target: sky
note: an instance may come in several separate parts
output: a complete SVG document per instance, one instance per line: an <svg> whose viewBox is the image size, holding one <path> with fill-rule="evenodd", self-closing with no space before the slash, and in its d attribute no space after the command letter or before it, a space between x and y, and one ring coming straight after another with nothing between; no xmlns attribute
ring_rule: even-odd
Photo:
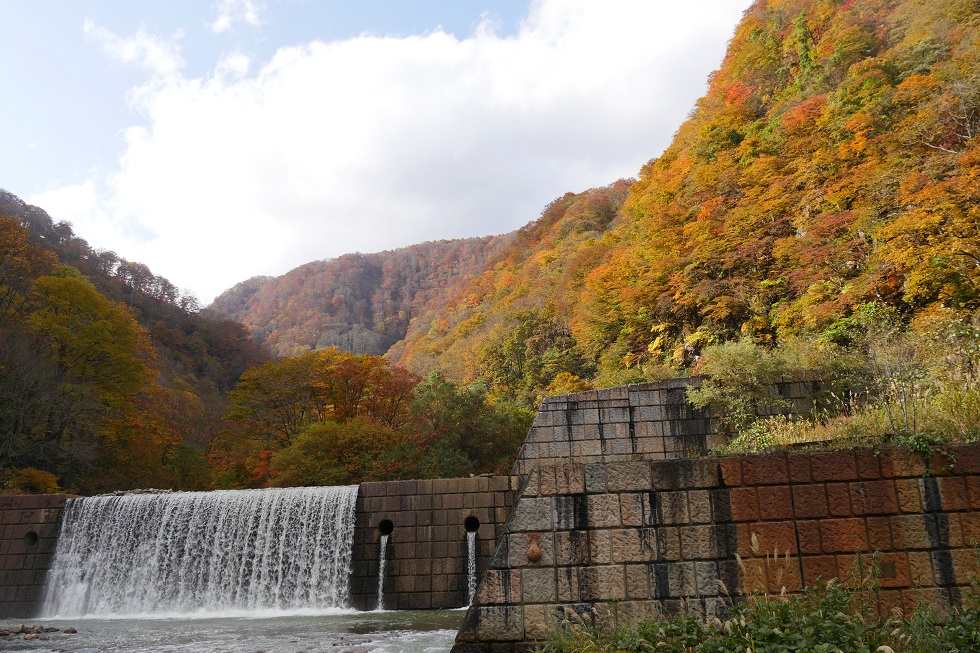
<svg viewBox="0 0 980 653"><path fill-rule="evenodd" d="M375 252L431 240L501 234L533 221L554 198L637 175L642 164L660 154L704 90L750 0L215 0L0 0L0 139L0 186L72 225L90 245L142 263L207 304L220 292L255 275L278 275L306 262L353 252Z"/></svg>

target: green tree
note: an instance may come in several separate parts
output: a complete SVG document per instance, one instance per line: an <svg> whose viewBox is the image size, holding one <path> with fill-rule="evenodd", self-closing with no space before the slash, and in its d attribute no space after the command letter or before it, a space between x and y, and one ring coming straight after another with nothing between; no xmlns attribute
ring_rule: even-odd
<svg viewBox="0 0 980 653"><path fill-rule="evenodd" d="M470 473L495 472L507 473L515 458L533 419L533 412L514 400L503 400L492 404L484 385L460 386L450 381L441 372L434 372L416 388L412 413L418 432L430 442L431 450L421 465L425 476L458 476Z"/></svg>
<svg viewBox="0 0 980 653"><path fill-rule="evenodd" d="M546 388L561 374L579 376L589 375L595 370L584 357L570 331L562 326L552 310L528 309L520 312L501 323L485 346L480 361L481 376L489 383L495 397L518 399L527 405L536 407L547 393Z"/></svg>
<svg viewBox="0 0 980 653"><path fill-rule="evenodd" d="M270 485L279 487L325 485L346 485L373 479L376 467L375 462L387 452L395 448L404 436L393 429L363 417L357 417L343 423L330 421L312 424L302 431L291 445L279 451L271 458Z"/></svg>

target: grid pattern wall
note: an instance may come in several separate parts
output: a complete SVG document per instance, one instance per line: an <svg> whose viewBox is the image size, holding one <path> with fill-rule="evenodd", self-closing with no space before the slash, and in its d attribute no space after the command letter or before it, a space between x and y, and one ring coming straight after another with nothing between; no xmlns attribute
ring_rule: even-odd
<svg viewBox="0 0 980 653"><path fill-rule="evenodd" d="M0 497L0 618L28 618L35 614L42 596L44 578L52 562L57 538L61 509L69 495L12 495Z"/></svg>
<svg viewBox="0 0 980 653"><path fill-rule="evenodd" d="M574 464L699 457L725 441L717 420L692 406L686 399L687 387L699 387L701 377L688 377L550 397L541 405L514 467L514 475L523 476L538 465ZM784 399L789 412L803 412L812 407L812 399L819 384L813 381L787 381L773 386L773 393Z"/></svg>
<svg viewBox="0 0 980 653"><path fill-rule="evenodd" d="M384 521L391 529L386 550L386 564L383 582L384 605L388 609L424 609L465 607L468 603L468 579L467 518L471 527L476 526L476 567L479 577L487 568L498 538L502 535L516 495L517 480L508 476L482 476L467 478L362 483L360 489L357 506L351 592L352 606L359 609L375 609L378 603L380 544Z"/></svg>
<svg viewBox="0 0 980 653"><path fill-rule="evenodd" d="M733 597L762 592L798 591L820 579L849 578L859 554L875 553L881 566L880 610L911 610L924 600L941 608L957 601L978 567L974 546L980 539L980 445L951 448L952 457L935 456L927 462L918 454L900 450L777 454L710 459L643 461L541 467L530 472L496 552L458 636L454 653L521 650L542 639L551 623L574 616L620 625L691 609L709 615L725 609Z"/></svg>

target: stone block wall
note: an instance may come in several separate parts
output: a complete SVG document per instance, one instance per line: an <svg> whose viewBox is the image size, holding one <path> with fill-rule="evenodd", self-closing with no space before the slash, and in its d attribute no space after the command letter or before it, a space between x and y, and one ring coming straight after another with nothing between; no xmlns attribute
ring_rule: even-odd
<svg viewBox="0 0 980 653"><path fill-rule="evenodd" d="M690 377L583 392L547 398L541 406L514 466L514 475L522 476L538 465L573 464L696 457L725 442L725 436L718 433L718 421L689 404L686 397L687 388L700 386L701 377ZM789 381L774 385L773 392L788 401L790 412L804 412L813 407L811 397L818 390L818 383L811 381Z"/></svg>
<svg viewBox="0 0 980 653"><path fill-rule="evenodd" d="M941 607L957 600L978 563L971 545L980 539L980 446L951 448L956 459L933 458L928 466L919 455L900 450L778 454L710 459L664 460L541 466L528 472L508 525L456 639L455 653L518 650L542 639L551 624L571 617L630 625L644 618L694 610L709 615L723 611L734 597L759 592L797 591L821 578L848 578L858 553L875 553L881 566L882 609L898 608L908 611L925 599Z"/></svg>
<svg viewBox="0 0 980 653"><path fill-rule="evenodd" d="M362 483L357 501L351 597L353 607L360 609L376 609L378 600L379 550L383 523L387 521L392 529L388 542L384 592L386 609L425 609L465 607L468 603L467 544L466 518L477 520L477 577L487 569L498 539L502 535L516 495L517 479L507 476L482 476L468 478Z"/></svg>
<svg viewBox="0 0 980 653"><path fill-rule="evenodd" d="M965 446L950 448L951 458L939 454L927 462L921 455L905 450L796 453L721 459L719 464L730 498L736 550L747 562L742 586L745 592L778 592L784 585L790 592L833 577L849 580L855 563L855 552L875 552L881 568L881 606L885 611L896 607L909 614L919 602L928 601L939 607L959 602L962 589L969 585L971 575L980 571L974 544L980 544L980 502L980 446ZM774 561L767 551L789 551L792 565Z"/></svg>
<svg viewBox="0 0 980 653"><path fill-rule="evenodd" d="M0 497L0 618L25 618L33 616L39 606L45 575L51 564L57 539L61 510L69 495L10 495Z"/></svg>

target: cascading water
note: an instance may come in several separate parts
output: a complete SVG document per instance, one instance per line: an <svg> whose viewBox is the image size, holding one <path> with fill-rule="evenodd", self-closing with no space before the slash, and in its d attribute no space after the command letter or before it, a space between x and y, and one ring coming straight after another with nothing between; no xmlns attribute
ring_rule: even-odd
<svg viewBox="0 0 980 653"><path fill-rule="evenodd" d="M379 567L377 589L377 610L384 610L384 593L383 589L386 569L386 554L389 535L382 533L379 543Z"/></svg>
<svg viewBox="0 0 980 653"><path fill-rule="evenodd" d="M46 578L42 615L65 617L90 615L103 616L174 613L318 609L347 606L357 486L105 496L70 500L65 505L54 563Z"/></svg>
<svg viewBox="0 0 980 653"><path fill-rule="evenodd" d="M469 531L467 534L467 553L468 589L468 605L472 605L474 600L477 588L476 559L476 549L477 535L476 531Z"/></svg>

